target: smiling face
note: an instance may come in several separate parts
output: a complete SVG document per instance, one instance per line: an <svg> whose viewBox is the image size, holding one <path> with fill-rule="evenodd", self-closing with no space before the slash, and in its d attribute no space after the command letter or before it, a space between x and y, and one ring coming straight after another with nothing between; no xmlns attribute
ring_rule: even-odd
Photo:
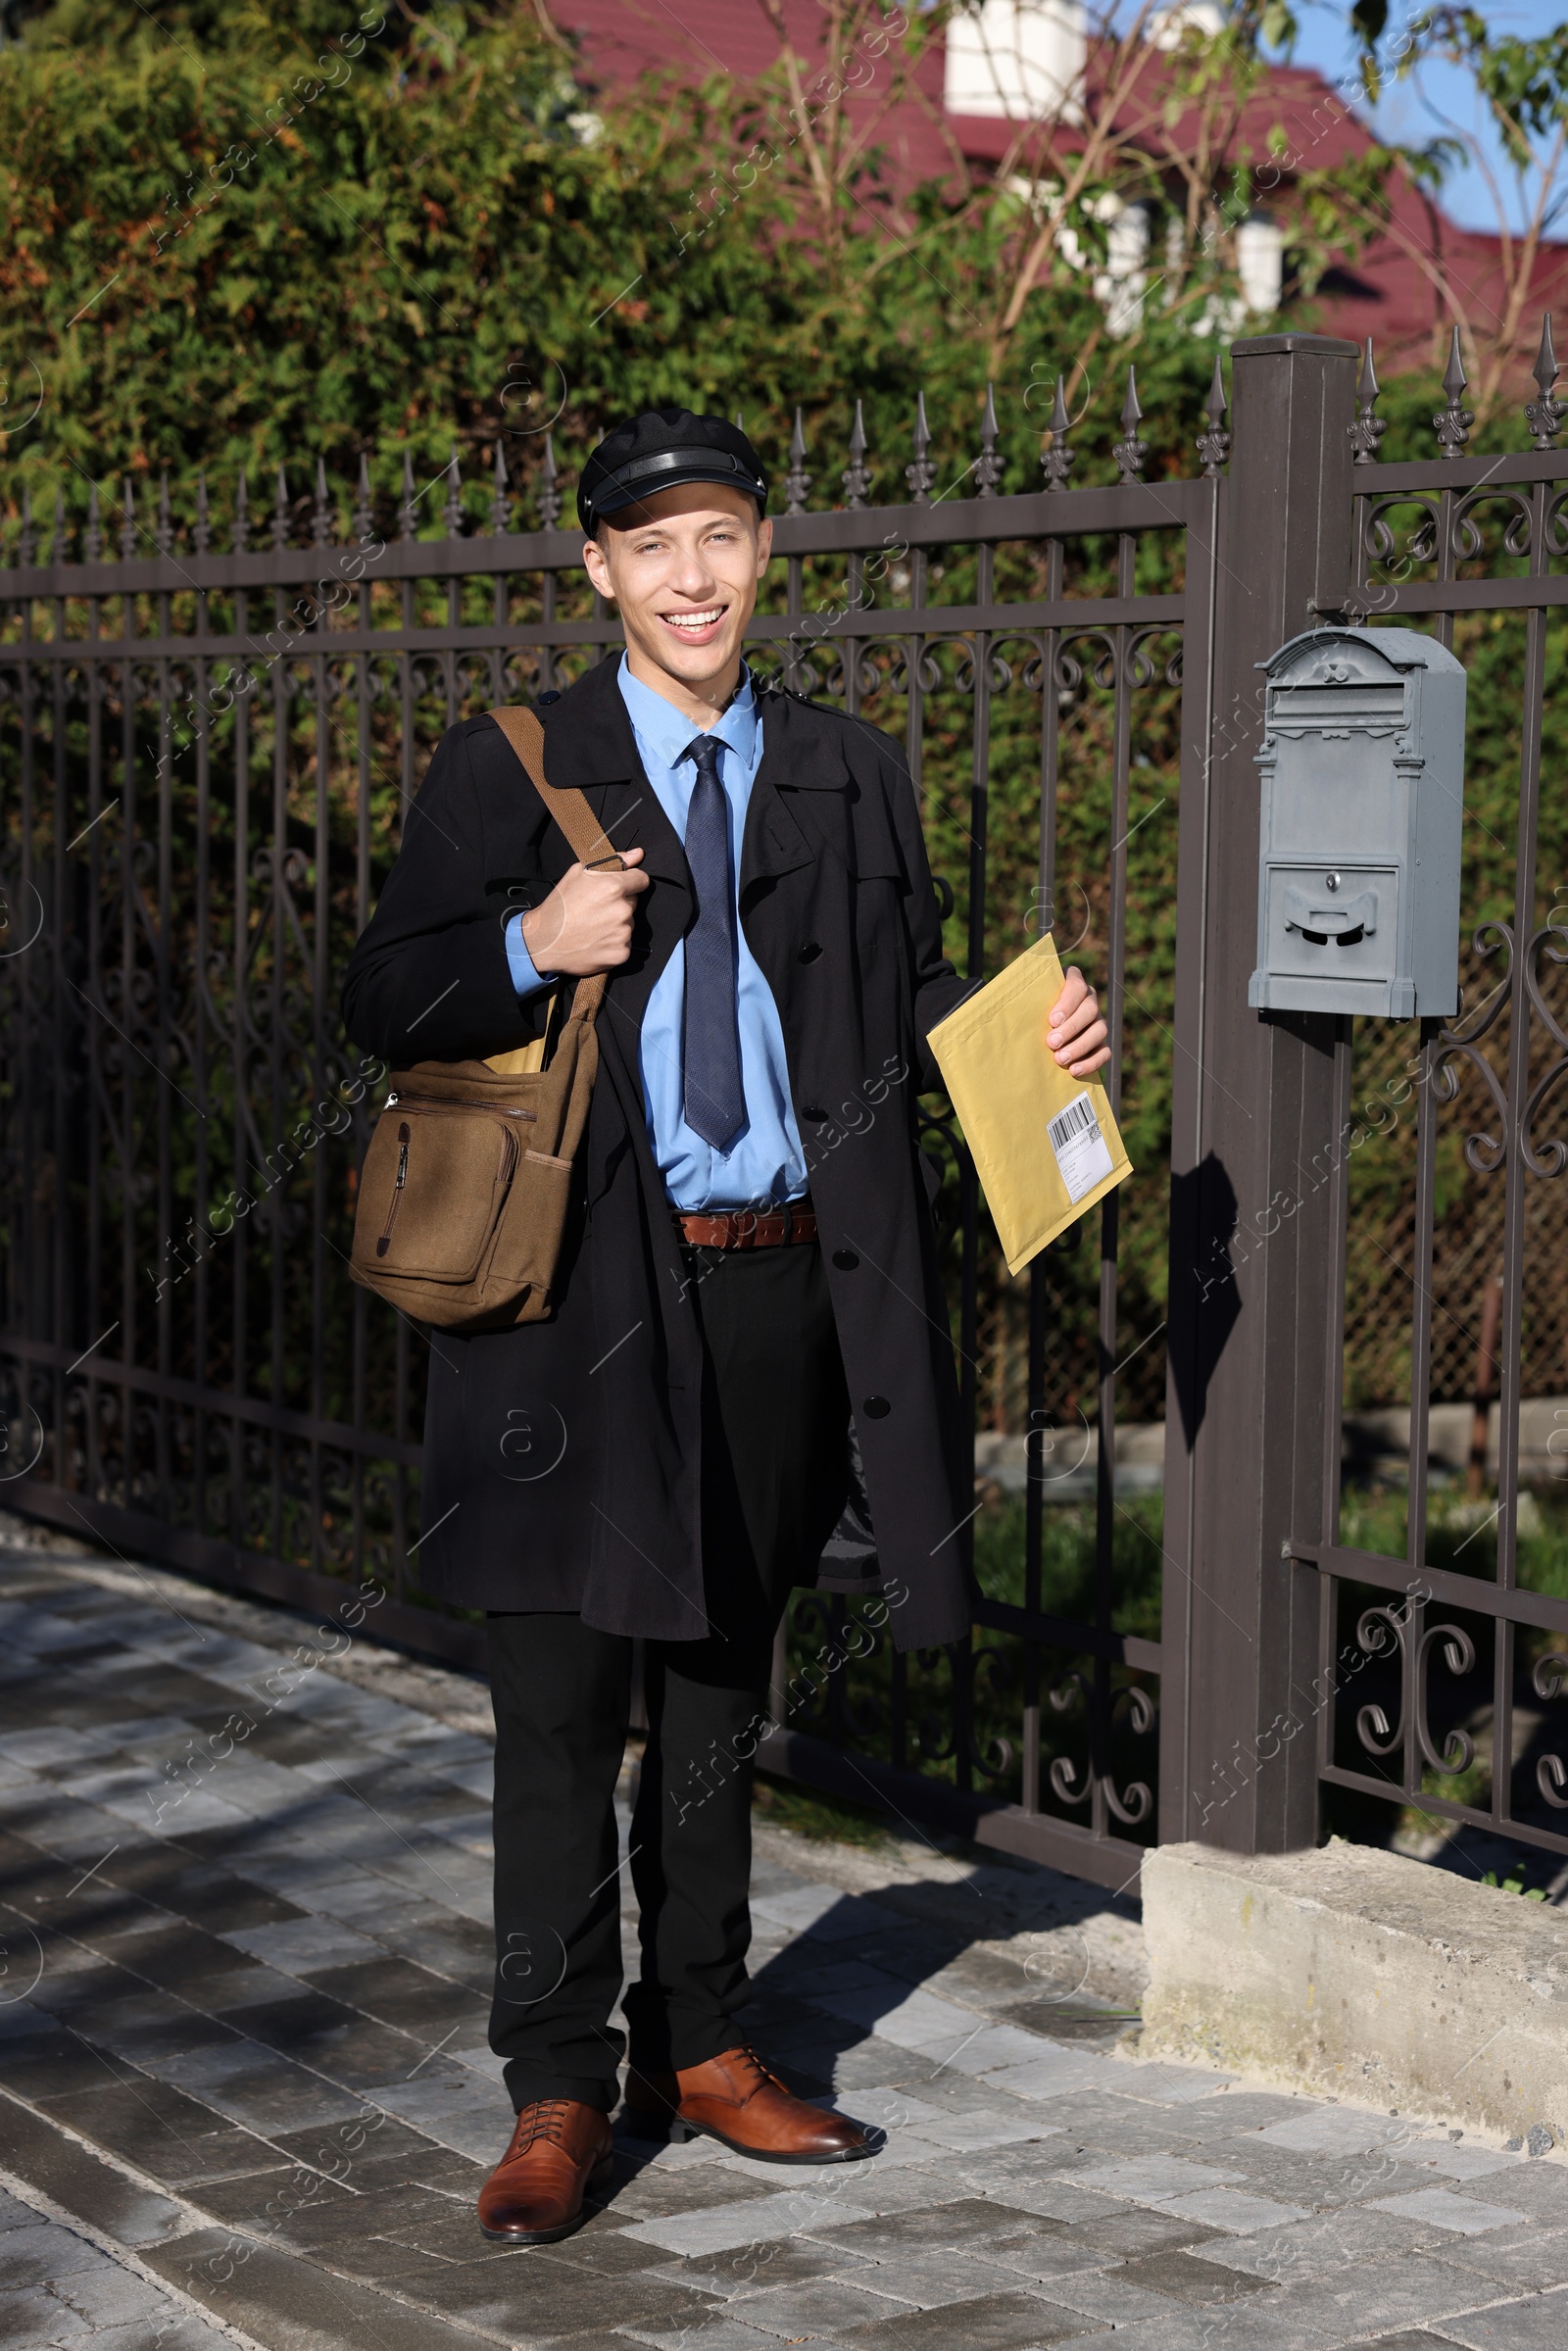
<svg viewBox="0 0 1568 2351"><path fill-rule="evenodd" d="M710 724L738 682L742 643L771 549L771 525L747 494L716 484L693 484L664 491L605 520L583 551L591 585L619 608L631 673L684 710L700 725Z"/></svg>

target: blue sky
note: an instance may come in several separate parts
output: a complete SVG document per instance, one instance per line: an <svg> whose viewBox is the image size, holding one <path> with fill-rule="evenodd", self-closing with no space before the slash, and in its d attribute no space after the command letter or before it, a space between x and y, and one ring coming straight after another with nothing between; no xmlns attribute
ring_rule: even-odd
<svg viewBox="0 0 1568 2351"><path fill-rule="evenodd" d="M1444 65L1422 66L1413 78L1389 84L1373 118L1383 137L1421 144L1451 123L1463 132L1479 132L1517 219L1517 198L1496 138L1487 127L1465 75ZM1334 83L1352 73L1354 51L1347 32L1348 6L1302 5L1297 0L1300 34L1295 53L1296 63L1314 66ZM1454 171L1442 200L1448 215L1462 225L1491 230L1496 226L1495 202L1482 171L1472 167ZM1507 0L1482 10L1494 33L1540 37L1568 15L1564 0ZM1390 0L1388 40L1415 0ZM1556 232L1568 238L1568 213L1566 209ZM1365 117L1371 112L1362 99L1357 110Z"/></svg>

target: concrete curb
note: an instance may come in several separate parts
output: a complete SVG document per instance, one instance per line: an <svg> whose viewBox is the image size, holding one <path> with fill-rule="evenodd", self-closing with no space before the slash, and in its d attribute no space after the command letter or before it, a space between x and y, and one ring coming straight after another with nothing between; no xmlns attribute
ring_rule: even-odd
<svg viewBox="0 0 1568 2351"><path fill-rule="evenodd" d="M1143 1876L1144 1918L1151 1976L1136 2054L1237 2070L1287 2086L1499 2133L1539 2151L1568 2145L1568 1922L1554 1911L1388 1853L1334 1840L1322 1850L1250 1858L1192 1843L1161 1846L1147 1856Z"/></svg>

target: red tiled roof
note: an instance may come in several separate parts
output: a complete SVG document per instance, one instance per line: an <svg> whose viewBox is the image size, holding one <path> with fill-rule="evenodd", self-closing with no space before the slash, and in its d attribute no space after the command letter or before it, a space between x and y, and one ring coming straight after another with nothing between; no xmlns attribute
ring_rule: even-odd
<svg viewBox="0 0 1568 2351"><path fill-rule="evenodd" d="M1411 183L1399 177L1393 185L1389 232L1326 274L1315 297L1315 321L1323 330L1361 339L1374 334L1383 372L1440 360L1453 318L1419 257L1441 254L1448 276L1465 290L1465 313L1480 333L1503 328L1504 282L1497 237L1458 228ZM648 71L672 72L695 83L720 74L745 81L763 74L776 60L776 41L760 7L721 0L557 0L556 23L578 42L585 78L601 88L626 84ZM995 169L1016 137L1018 125L999 118L945 114L942 46L933 42L916 72L921 97L881 108L877 81L886 87L886 65L862 57L857 73L871 73L862 93L848 100L852 121L874 125L889 183L902 189L952 171L954 145L973 167ZM1327 169L1367 151L1371 134L1334 87L1310 68L1274 68L1242 107L1237 142L1262 162L1282 129L1288 161L1279 184L1287 191L1296 169ZM1158 95L1170 69L1162 56L1153 58L1123 120L1156 151L1161 140L1179 152L1193 127L1183 117L1164 127ZM1541 308L1568 308L1568 245L1548 244L1539 254L1517 339L1533 351ZM798 55L821 58L824 76L833 65L820 48L824 17L815 0L784 0L785 21Z"/></svg>

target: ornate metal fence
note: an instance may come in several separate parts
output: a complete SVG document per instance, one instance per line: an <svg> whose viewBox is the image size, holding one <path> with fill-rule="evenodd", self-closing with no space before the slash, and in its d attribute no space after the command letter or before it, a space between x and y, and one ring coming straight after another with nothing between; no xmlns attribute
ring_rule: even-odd
<svg viewBox="0 0 1568 2351"><path fill-rule="evenodd" d="M1431 458L1381 465L1372 355L1328 338L1273 337L1236 347L1233 379L1234 457L1221 505L1212 639L1212 715L1200 789L1184 794L1179 883L1162 1700L1162 1832L1256 1852L1311 1844L1327 1816L1355 1833L1426 1853L1463 1828L1568 1854L1568 1753L1550 1711L1568 1682L1568 1520L1556 1457L1568 1450L1568 1407L1526 1387L1560 1374L1551 1345L1564 1233L1560 1083L1568 1069L1568 925L1558 894L1568 815L1547 787L1561 721L1553 689L1568 649L1568 462L1552 445L1565 416L1547 329L1526 453L1471 458L1457 342ZM1447 1025L1248 1011L1256 899L1261 662L1285 640L1322 619L1432 627L1468 668L1461 1012ZM1362 1347L1370 1319L1408 1411L1408 1461L1344 1462L1348 1335ZM1469 1441L1454 1459L1452 1421L1450 1369L1456 1347L1480 1367ZM1462 1265L1478 1232L1494 1234L1500 1280L1478 1284Z"/></svg>
<svg viewBox="0 0 1568 2351"><path fill-rule="evenodd" d="M1564 1390L1559 1268L1568 1232L1561 1083L1568 1071L1568 861L1557 766L1568 592L1568 459L1552 445L1565 417L1547 320L1537 367L1539 397L1525 412L1531 449L1501 457L1464 454L1470 424L1456 336L1431 460L1381 465L1370 347L1362 368L1355 453L1352 606L1376 624L1427 626L1471 671L1461 1011L1451 1023L1347 1025L1334 1046L1336 1129L1363 1145L1337 1177L1330 1257L1327 1431L1337 1431L1345 1310L1374 1270L1393 1286L1385 1327L1401 1335L1410 1404L1408 1485L1393 1509L1343 1486L1339 1442L1323 1447L1320 1542L1297 1544L1319 1576L1319 1670L1339 1698L1317 1714L1318 1770L1333 1788L1402 1808L1406 1837L1433 1839L1465 1824L1568 1856L1568 1725L1553 1711L1568 1686L1568 1429L1561 1402L1526 1409L1533 1386ZM1435 1360L1455 1346L1455 1333L1483 1364L1481 1424L1468 1481L1457 1482L1430 1440ZM1446 1236L1479 1227L1491 1236L1485 1295L1453 1296ZM1401 1222L1397 1253L1380 1243L1378 1207L1397 1201ZM1485 1428L1488 1388L1499 1405L1492 1446Z"/></svg>
<svg viewBox="0 0 1568 2351"><path fill-rule="evenodd" d="M187 514L120 484L77 524L25 522L0 580L0 785L3 789L4 1372L8 1500L71 1530L308 1607L340 1600L342 1577L373 1577L388 1592L376 1622L395 1637L463 1660L480 1654L481 1629L425 1605L416 1586L423 1342L345 1275L355 1189L380 1073L358 1062L339 1027L337 982L434 741L460 715L567 679L619 645L615 618L590 595L548 461L535 529L518 529L508 487L406 481L394 528L382 536L368 486L296 504L282 476L264 529L239 484L220 527L202 489ZM773 1765L1120 1884L1152 1829L1152 1729L1159 1675L1157 1503L1128 1514L1115 1484L1116 1365L1161 1340L1169 1006L1154 949L1168 913L1169 820L1204 748L1181 682L1184 630L1201 681L1224 431L1217 368L1200 479L1145 484L1132 385L1105 486L1068 488L1075 458L1060 412L1041 490L1005 496L989 404L974 463L941 490L922 404L902 505L875 506L858 420L836 509L807 512L806 452L798 431L753 657L893 731L908 748L958 957L973 974L998 968L1050 920L1107 992L1120 1088L1128 1003L1149 1006L1139 1059L1151 1106L1137 1191L1028 1280L1028 1494L987 1518L976 1638L956 1658L893 1659L872 1626L854 1634L844 1602L801 1599L795 1637L839 1664L799 1671ZM959 1138L932 1103L965 1399L977 1403L979 1301L1005 1282ZM1089 1505L1054 1512L1052 1485L1091 1458L1099 1486ZM1118 1299L1118 1257L1129 1230L1138 1242L1137 1312Z"/></svg>
<svg viewBox="0 0 1568 2351"><path fill-rule="evenodd" d="M922 409L900 506L877 506L858 426L835 509L814 511L798 431L753 659L894 732L908 749L956 956L975 975L1000 967L1048 921L1105 990L1138 1181L1009 1287L952 1117L927 1104L965 1399L973 1420L996 1378L979 1334L1025 1314L1026 1478L1016 1495L980 1489L971 1535L982 1594L971 1641L951 1654L896 1658L861 1603L801 1594L781 1660L776 1768L1117 1884L1134 1878L1143 1841L1157 1830L1259 1849L1312 1840L1322 1791L1407 1837L1468 1826L1567 1854L1568 1755L1548 1726L1568 1674L1568 1407L1533 1398L1555 1362L1568 1145L1550 1132L1568 1060L1568 818L1549 790L1568 601L1568 477L1548 337L1526 455L1470 458L1457 372L1431 461L1382 466L1370 366L1356 416L1352 346L1294 336L1235 348L1233 463L1216 388L1196 480L1147 483L1131 399L1103 487L1067 487L1077 460L1058 411L1042 490L1004 495L989 410L974 460L941 488ZM588 590L547 464L534 530L517 530L507 483L406 485L384 536L368 490L294 503L281 480L261 549L240 483L220 553L204 490L182 521L120 493L80 524L24 525L0 593L5 1454L0 1498L104 1541L307 1606L340 1602L345 1576L378 1583L384 1630L434 1652L476 1661L481 1629L429 1607L416 1589L422 1342L345 1278L356 1180L379 1083L341 1037L336 985L434 741L464 712L568 678L619 641ZM1322 612L1434 625L1471 672L1463 1014L1443 1028L1251 1014L1259 659ZM1341 1468L1347 1333L1368 1320L1410 1399L1409 1480L1371 1488ZM1117 1476L1118 1396L1147 1400L1168 1349L1164 1505ZM1484 1393L1462 1491L1428 1408L1468 1355ZM1456 1271L1481 1249L1501 1281Z"/></svg>
<svg viewBox="0 0 1568 2351"><path fill-rule="evenodd" d="M1430 461L1380 465L1374 385L1351 345L1298 335L1235 347L1231 449L1216 376L1198 478L1147 483L1131 397L1103 487L1067 487L1077 461L1058 409L1042 490L1004 494L991 417L942 487L921 410L902 504L873 506L863 434L850 437L839 505L813 511L799 431L753 658L896 734L908 749L956 957L975 975L999 968L1048 921L1105 991L1137 1180L1009 1288L960 1140L940 1101L927 1103L965 1400L973 1420L995 1379L979 1334L1023 1311L1028 1459L1021 1493L979 1491L970 1533L982 1594L971 1640L951 1654L896 1658L863 1603L799 1595L781 1661L772 1767L1116 1884L1133 1882L1145 1839L1157 1833L1265 1850L1313 1840L1325 1792L1376 1836L1478 1828L1568 1854L1568 1749L1549 1726L1568 1674L1568 1405L1533 1396L1555 1362L1568 1143L1552 1132L1568 1063L1568 812L1551 789L1568 630L1568 477L1548 337L1528 454L1470 458L1457 372ZM410 480L384 536L368 491L294 504L282 482L260 549L240 484L219 553L204 491L183 519L118 495L80 526L24 527L0 579L0 1081L4 1087L3 1500L111 1543L306 1606L340 1603L344 1577L374 1579L383 1630L434 1652L476 1661L481 1628L429 1607L416 1589L422 1342L345 1278L356 1180L379 1083L341 1037L336 985L434 741L464 712L568 678L619 641L586 585L548 465L534 530L517 529L508 487ZM1463 1013L1442 1028L1249 1012L1257 848L1258 661L1322 613L1433 625L1470 670ZM1341 1468L1346 1337L1369 1317L1410 1402L1409 1479L1370 1486ZM1117 1475L1118 1396L1145 1417L1166 1354L1164 1500ZM1428 1407L1478 1363L1479 1444L1456 1481ZM1500 1282L1455 1271L1493 1249Z"/></svg>

